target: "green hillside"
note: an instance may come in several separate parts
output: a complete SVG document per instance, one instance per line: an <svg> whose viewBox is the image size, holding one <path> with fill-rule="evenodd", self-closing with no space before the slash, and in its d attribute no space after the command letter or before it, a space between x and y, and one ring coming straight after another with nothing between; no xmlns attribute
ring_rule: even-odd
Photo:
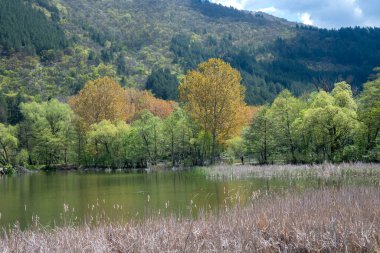
<svg viewBox="0 0 380 253"><path fill-rule="evenodd" d="M0 3L8 8L0 8L0 41L2 53L0 59L0 101L4 101L10 114L15 111L14 106L21 100L46 100L50 98L57 98L63 100L79 91L86 81L105 75L111 76L126 86L143 88L147 86L158 96L166 99L175 97L173 90L185 72L211 57L217 57L229 62L243 74L243 82L247 89L246 99L249 104L261 104L272 101L281 90L287 88L295 94L300 95L317 87L329 89L336 80L348 80L356 90L359 90L375 66L379 65L380 53L380 29L355 28L336 30L325 30L301 26L263 13L244 12L199 0L39 0L15 1L5 0ZM19 20L14 25L24 29L8 29L3 21ZM19 5L18 12L11 11Z"/></svg>

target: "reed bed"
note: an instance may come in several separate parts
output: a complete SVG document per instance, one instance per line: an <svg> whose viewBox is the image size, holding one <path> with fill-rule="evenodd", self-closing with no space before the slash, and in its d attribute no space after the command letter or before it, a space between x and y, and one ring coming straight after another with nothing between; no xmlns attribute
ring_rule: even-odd
<svg viewBox="0 0 380 253"><path fill-rule="evenodd" d="M142 222L132 222L125 224L104 222L97 225L68 226L54 229L45 229L37 226L21 232L17 227L4 232L0 239L0 252L138 252L380 252L380 189L375 187L346 187L344 188L329 188L318 190L311 190L300 193L289 192L282 195L270 195L255 193L251 196L254 200L247 206L227 209L221 214L205 215L196 220L192 219L172 217L160 217L150 218Z"/></svg>
<svg viewBox="0 0 380 253"><path fill-rule="evenodd" d="M352 177L358 176L363 177L371 176L380 177L380 164L376 163L345 163L337 164L325 163L323 164L277 165L219 165L202 169L208 178L215 179L238 179L254 177L257 178L289 177L294 178L303 178L307 177L320 178L343 177L347 176Z"/></svg>

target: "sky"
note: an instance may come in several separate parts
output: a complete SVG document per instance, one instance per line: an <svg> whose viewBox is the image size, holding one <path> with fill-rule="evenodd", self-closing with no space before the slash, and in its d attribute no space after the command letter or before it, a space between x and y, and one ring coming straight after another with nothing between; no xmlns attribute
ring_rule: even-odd
<svg viewBox="0 0 380 253"><path fill-rule="evenodd" d="M319 27L328 28L336 28L352 26L375 26L380 27L380 0L210 0L213 2L222 4L226 6L231 6L240 9L255 11L262 11L275 16L302 23Z"/></svg>

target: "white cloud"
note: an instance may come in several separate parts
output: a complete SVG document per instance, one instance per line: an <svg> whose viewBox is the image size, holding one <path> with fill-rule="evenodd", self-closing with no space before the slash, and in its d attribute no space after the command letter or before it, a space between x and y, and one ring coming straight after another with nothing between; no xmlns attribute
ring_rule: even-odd
<svg viewBox="0 0 380 253"><path fill-rule="evenodd" d="M285 18L291 21L301 22L307 24L312 24L319 27L336 28L350 26L376 26L380 27L380 0L264 0L210 0L228 6L232 6L239 9L244 9L254 11L261 11L280 17Z"/></svg>
<svg viewBox="0 0 380 253"><path fill-rule="evenodd" d="M278 9L273 6L269 6L271 7L266 7L257 9L254 11L259 11L271 14L274 14L278 12Z"/></svg>
<svg viewBox="0 0 380 253"><path fill-rule="evenodd" d="M362 17L363 12L361 8L359 7L355 7L354 12L355 16L358 17Z"/></svg>
<svg viewBox="0 0 380 253"><path fill-rule="evenodd" d="M245 7L245 2L248 2L244 0L216 0L214 1L213 2L221 4L226 6L233 7L237 9L244 9Z"/></svg>
<svg viewBox="0 0 380 253"><path fill-rule="evenodd" d="M303 13L298 15L299 17L299 19L303 24L308 25L314 25L314 23L311 19L311 15L307 12L305 12Z"/></svg>

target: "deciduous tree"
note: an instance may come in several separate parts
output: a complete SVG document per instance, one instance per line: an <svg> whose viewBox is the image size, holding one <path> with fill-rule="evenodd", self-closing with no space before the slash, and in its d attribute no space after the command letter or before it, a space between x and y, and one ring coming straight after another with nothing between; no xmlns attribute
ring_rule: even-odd
<svg viewBox="0 0 380 253"><path fill-rule="evenodd" d="M376 157L374 153L375 148L380 145L380 135L379 137L380 129L380 67L378 70L379 71L375 79L364 84L364 89L359 99L359 115L360 121L364 123L365 127L365 133L366 137L365 140L366 145L365 150L369 153L373 155L370 155ZM380 155L375 159L380 159Z"/></svg>
<svg viewBox="0 0 380 253"><path fill-rule="evenodd" d="M163 122L163 132L165 133L164 137L166 149L169 151L171 158L172 166L175 166L189 154L189 143L192 136L192 131L190 122L188 117L184 111L179 107Z"/></svg>
<svg viewBox="0 0 380 253"><path fill-rule="evenodd" d="M274 101L269 111L269 115L273 120L274 124L272 125L277 128L274 132L276 140L276 147L280 153L286 154L286 153L290 154L291 159L287 159L294 163L297 163L296 150L297 146L295 136L295 130L292 124L300 115L302 107L300 100L293 96L288 90L283 90L277 97Z"/></svg>
<svg viewBox="0 0 380 253"><path fill-rule="evenodd" d="M239 72L223 61L219 59L211 59L206 62L199 64L197 70L191 71L186 75L179 88L180 99L185 105L185 109L194 120L207 132L211 134L212 138L212 142L211 161L215 160L217 142L221 143L239 134L243 125L247 123L246 111L247 109L244 99L244 88L241 84L241 76Z"/></svg>
<svg viewBox="0 0 380 253"><path fill-rule="evenodd" d="M123 88L115 81L108 77L104 77L86 83L85 87L79 92L80 93L69 100L69 104L87 125L91 125L95 123L99 123L103 120L118 121L118 120L127 121L131 116L131 109L128 105L126 95Z"/></svg>
<svg viewBox="0 0 380 253"><path fill-rule="evenodd" d="M154 115L159 117L163 119L168 117L173 112L176 103L172 101L168 101L156 98L151 92L144 90L139 90L132 88L125 90L128 103L128 107L129 107L132 115L129 119L130 122L138 118L143 111L146 110L150 111Z"/></svg>
<svg viewBox="0 0 380 253"><path fill-rule="evenodd" d="M352 145L355 132L358 127L356 104L352 97L351 87L343 83L337 83L331 95L323 91L321 91L313 96L309 108L303 112L302 120L303 128L307 130L310 135L311 145L313 146L314 152L322 154L322 160L337 161L342 160L343 152L344 148Z"/></svg>
<svg viewBox="0 0 380 253"><path fill-rule="evenodd" d="M4 124L0 123L0 164L5 165L11 162L11 159L18 144L18 140L16 136L16 128L12 126L5 126Z"/></svg>
<svg viewBox="0 0 380 253"><path fill-rule="evenodd" d="M146 162L152 163L156 163L158 157L161 152L162 146L159 144L162 143L162 122L160 118L155 116L147 110L144 110L141 115L139 119L133 122L132 126L137 129L145 149L145 156Z"/></svg>
<svg viewBox="0 0 380 253"><path fill-rule="evenodd" d="M257 160L263 164L268 163L269 159L273 152L275 141L273 137L273 121L269 115L269 109L267 106L263 106L255 115L249 128L245 131L244 135L248 154L252 154L259 159Z"/></svg>
<svg viewBox="0 0 380 253"><path fill-rule="evenodd" d="M74 133L73 122L73 113L70 107L66 104L61 103L57 100L54 99L48 102L40 103L21 103L21 112L24 118L24 122L21 124L23 140L25 146L28 150L29 154L33 156L34 159L30 159L30 163L33 160L40 164L50 165L56 163L67 163L68 161L69 151L72 151L71 147L73 144Z"/></svg>

